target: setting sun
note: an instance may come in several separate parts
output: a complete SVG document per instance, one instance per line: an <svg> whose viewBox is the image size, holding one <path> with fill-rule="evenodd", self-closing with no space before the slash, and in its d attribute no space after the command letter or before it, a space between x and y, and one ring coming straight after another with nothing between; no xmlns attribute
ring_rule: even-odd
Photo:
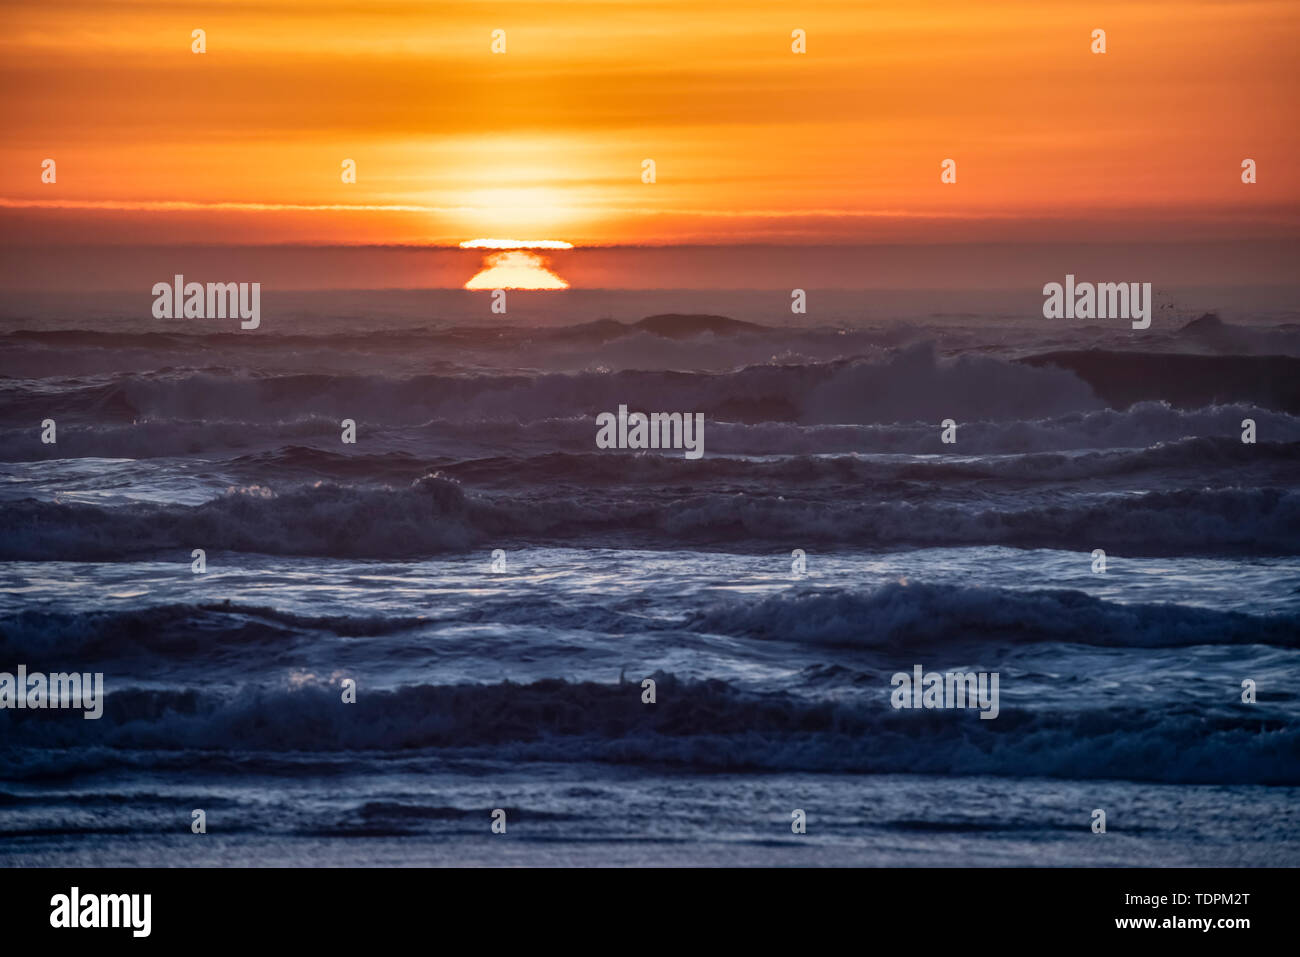
<svg viewBox="0 0 1300 957"><path fill-rule="evenodd" d="M504 251L493 252L485 258L482 269L463 287L470 290L515 289L542 290L568 289L570 284L550 270L548 259L521 246L506 247ZM515 242L507 240L502 241L480 240L481 243L502 242ZM552 246L544 248L568 248L568 243L558 247ZM485 248L469 246L468 248Z"/></svg>
<svg viewBox="0 0 1300 957"><path fill-rule="evenodd" d="M573 244L568 242L556 240L527 240L483 238L460 242L460 248L470 249L475 248L498 249L573 249Z"/></svg>

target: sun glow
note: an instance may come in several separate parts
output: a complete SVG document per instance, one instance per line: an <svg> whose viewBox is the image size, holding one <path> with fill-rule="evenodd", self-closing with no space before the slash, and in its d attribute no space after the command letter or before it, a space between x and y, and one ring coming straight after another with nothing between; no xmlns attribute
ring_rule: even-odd
<svg viewBox="0 0 1300 957"><path fill-rule="evenodd" d="M493 252L485 258L482 269L466 283L464 288L472 290L514 289L545 290L568 289L570 284L550 270L548 260L539 254L520 248L509 248L504 251Z"/></svg>
<svg viewBox="0 0 1300 957"><path fill-rule="evenodd" d="M564 241L552 240L528 240L481 238L460 242L460 248L511 249L573 249L573 244Z"/></svg>

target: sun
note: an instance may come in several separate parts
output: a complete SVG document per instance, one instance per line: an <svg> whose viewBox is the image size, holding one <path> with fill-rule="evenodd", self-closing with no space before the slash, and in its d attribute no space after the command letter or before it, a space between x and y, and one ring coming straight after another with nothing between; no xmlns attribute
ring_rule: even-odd
<svg viewBox="0 0 1300 957"><path fill-rule="evenodd" d="M479 272L466 283L464 288L471 290L517 289L536 290L569 289L569 283L552 271L546 257L530 250L539 249L572 249L571 243L553 240L477 239L461 242L460 247L496 250L486 256Z"/></svg>
<svg viewBox="0 0 1300 957"><path fill-rule="evenodd" d="M555 240L520 240L512 239L480 238L461 242L459 248L520 249L573 249L573 244L565 241Z"/></svg>

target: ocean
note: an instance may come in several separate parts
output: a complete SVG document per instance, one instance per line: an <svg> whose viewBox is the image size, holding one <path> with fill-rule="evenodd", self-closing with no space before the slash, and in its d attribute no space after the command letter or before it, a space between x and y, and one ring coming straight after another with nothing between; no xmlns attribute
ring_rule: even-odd
<svg viewBox="0 0 1300 957"><path fill-rule="evenodd" d="M260 328L242 332L234 320L154 320L146 298L6 306L0 337L0 671L103 673L102 718L67 709L0 709L0 865L883 865L1300 865L1300 317L1291 312L1210 312L1189 293L1140 333L1122 321L1058 322L1009 306L892 315L840 293L834 310L782 318L755 294L521 293L504 317L470 294L354 293L264 296ZM597 448L597 416L619 410L703 414L703 452ZM997 674L997 709L896 707L896 678L922 672Z"/></svg>

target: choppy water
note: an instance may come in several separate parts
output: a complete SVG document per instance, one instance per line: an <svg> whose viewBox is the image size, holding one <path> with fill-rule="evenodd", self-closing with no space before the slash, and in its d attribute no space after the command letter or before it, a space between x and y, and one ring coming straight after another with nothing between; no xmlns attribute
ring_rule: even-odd
<svg viewBox="0 0 1300 957"><path fill-rule="evenodd" d="M73 712L0 710L0 856L7 863L299 863L1300 864L1300 327L1282 322L1164 321L1148 333L1000 319L768 328L696 317L520 326L344 319L307 312L249 333L216 334L204 326L35 316L6 319L0 356L0 670L103 672L109 698L97 722ZM595 416L623 404L635 410L705 413L705 456L596 449ZM892 674L924 670L999 673L1000 712L893 709ZM191 808L207 810L209 834L189 834ZM488 833L492 808L507 810L507 836ZM956 445L939 442L943 418L959 422ZM43 419L57 420L58 445L40 443ZM807 811L808 834L791 834L792 809ZM1107 810L1107 834L1089 831L1093 808ZM341 419L357 421L357 444L340 442ZM1258 444L1240 442L1242 419L1256 420ZM206 550L207 573L191 573L192 549ZM1242 680L1257 682L1258 703L1241 702ZM641 702L643 678L656 680L656 704ZM343 679L357 682L356 704L340 701ZM1107 551L1106 573L1093 573L1095 548Z"/></svg>

